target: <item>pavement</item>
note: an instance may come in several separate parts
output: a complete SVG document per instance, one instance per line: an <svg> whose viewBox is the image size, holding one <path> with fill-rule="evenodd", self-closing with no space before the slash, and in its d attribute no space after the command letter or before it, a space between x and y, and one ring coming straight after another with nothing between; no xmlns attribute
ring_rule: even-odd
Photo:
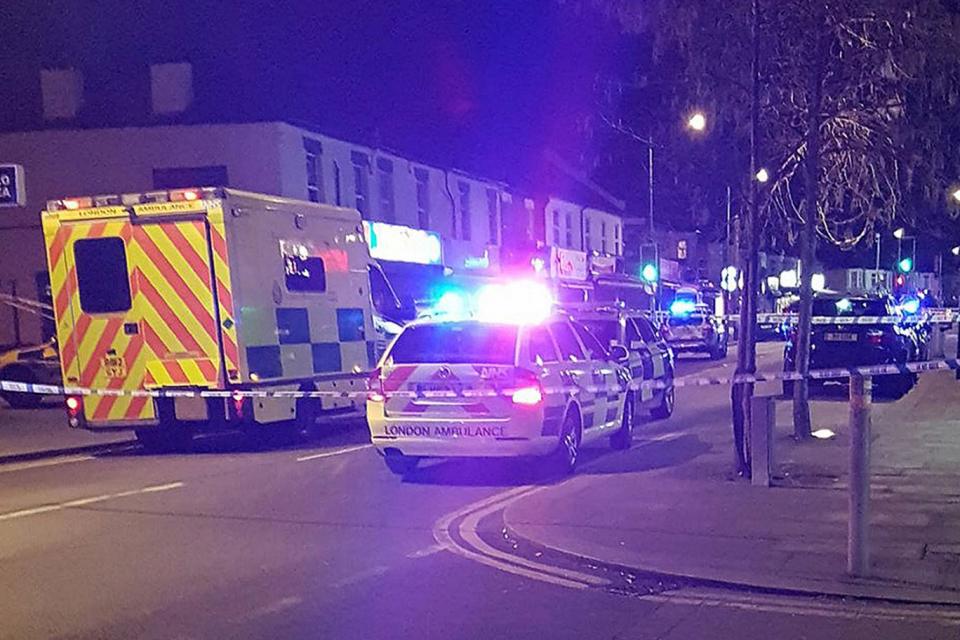
<svg viewBox="0 0 960 640"><path fill-rule="evenodd" d="M697 426L677 432L667 423L641 428L635 446L641 457L616 473L587 474L512 503L502 516L512 535L579 557L645 571L768 590L960 605L960 388L951 371L923 375L917 387L901 401L873 404L871 549L872 563L868 579L846 575L848 428L845 392L830 393L812 403L814 428L828 428L836 434L832 439L797 442L792 438L791 402L778 402L775 441L775 478L773 488L756 487L729 474L732 467L727 398L706 394L695 406L678 404L678 417ZM765 347L760 368L772 369L770 347Z"/></svg>
<svg viewBox="0 0 960 640"><path fill-rule="evenodd" d="M577 476L559 481L525 461L436 461L405 482L391 475L369 445L362 423L340 425L315 442L297 446L255 447L235 436L202 438L190 454L149 455L135 447L117 447L93 454L0 464L0 638L334 638L446 640L462 638L756 639L847 638L956 638L960 629L960 609L776 593L613 572L575 557L559 557L510 537L501 516L550 494L561 507L582 482L656 487L663 479L693 487L741 487L726 477L731 466L725 386L678 390L678 413L668 421L646 423L630 451L613 451L604 445L587 448ZM634 496L597 491L581 519L584 526L639 501ZM685 359L679 366L680 375L718 370L717 362ZM760 361L771 370L778 366L778 345L764 345ZM703 541L696 538L677 552L694 555ZM953 453L939 449L929 454L945 462ZM0 432L13 414L0 411ZM724 372L732 367L732 358L718 366ZM48 419L43 411L35 413L38 423ZM709 499L726 500L718 490Z"/></svg>
<svg viewBox="0 0 960 640"><path fill-rule="evenodd" d="M49 399L38 409L12 409L4 405L0 407L0 464L12 461L94 451L108 446L131 442L134 435L130 432L110 432L94 433L68 427L61 399Z"/></svg>

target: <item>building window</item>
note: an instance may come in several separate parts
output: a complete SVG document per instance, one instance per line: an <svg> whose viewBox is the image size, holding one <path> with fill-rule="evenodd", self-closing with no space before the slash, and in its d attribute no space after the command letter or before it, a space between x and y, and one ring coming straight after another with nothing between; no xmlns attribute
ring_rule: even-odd
<svg viewBox="0 0 960 640"><path fill-rule="evenodd" d="M601 221L601 227L600 231L601 237L601 252L606 255L607 251L607 226L605 221Z"/></svg>
<svg viewBox="0 0 960 640"><path fill-rule="evenodd" d="M493 189L487 189L487 205L489 232L489 243L492 245L499 245L500 239L499 195L497 191Z"/></svg>
<svg viewBox="0 0 960 640"><path fill-rule="evenodd" d="M460 216L461 228L461 239L468 241L472 239L472 219L470 205L470 184L461 181L458 185L459 193Z"/></svg>
<svg viewBox="0 0 960 640"><path fill-rule="evenodd" d="M554 210L552 216L553 238L553 244L556 246L560 246L561 231L560 218L560 214L558 210Z"/></svg>
<svg viewBox="0 0 960 640"><path fill-rule="evenodd" d="M369 156L360 152L351 152L351 161L353 166L354 180L354 185L355 207L364 219L369 219L369 184L370 162Z"/></svg>
<svg viewBox="0 0 960 640"><path fill-rule="evenodd" d="M418 168L413 170L416 184L417 225L421 229L430 229L430 177L427 169Z"/></svg>
<svg viewBox="0 0 960 640"><path fill-rule="evenodd" d="M565 245L563 246L573 249L573 218L571 212L566 212L564 217Z"/></svg>
<svg viewBox="0 0 960 640"><path fill-rule="evenodd" d="M621 228L620 224L614 224L614 251L615 255L622 255L622 249Z"/></svg>
<svg viewBox="0 0 960 640"><path fill-rule="evenodd" d="M395 222L395 197L393 177L393 161L380 157L377 162L379 204L381 217L385 222Z"/></svg>
<svg viewBox="0 0 960 640"><path fill-rule="evenodd" d="M170 189L204 187L229 186L226 166L218 165L216 166L159 168L153 170L153 184L155 189Z"/></svg>
<svg viewBox="0 0 960 640"><path fill-rule="evenodd" d="M303 138L303 144L305 156L308 200L312 202L324 202L323 177L321 155L322 157L322 147L321 142L307 138Z"/></svg>
<svg viewBox="0 0 960 640"><path fill-rule="evenodd" d="M338 207L342 205L342 193L341 189L342 181L342 174L340 166L338 162L333 162L334 172L335 203Z"/></svg>
<svg viewBox="0 0 960 640"><path fill-rule="evenodd" d="M118 237L101 238L77 240L74 245L74 256L81 309L87 313L108 313L123 312L131 309L131 295L124 241Z"/></svg>

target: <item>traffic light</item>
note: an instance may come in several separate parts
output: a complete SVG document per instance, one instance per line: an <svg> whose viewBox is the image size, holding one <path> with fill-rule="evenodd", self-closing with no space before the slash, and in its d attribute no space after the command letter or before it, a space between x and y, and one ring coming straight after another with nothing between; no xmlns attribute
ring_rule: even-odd
<svg viewBox="0 0 960 640"><path fill-rule="evenodd" d="M898 261L898 268L901 273L910 273L913 269L913 259L909 257L905 257Z"/></svg>
<svg viewBox="0 0 960 640"><path fill-rule="evenodd" d="M659 272L656 264L652 262L648 262L643 265L641 271L641 278L647 282L652 284L658 281Z"/></svg>
<svg viewBox="0 0 960 640"><path fill-rule="evenodd" d="M906 280L904 275L902 274L898 274L895 279L895 285L899 288L904 286Z"/></svg>

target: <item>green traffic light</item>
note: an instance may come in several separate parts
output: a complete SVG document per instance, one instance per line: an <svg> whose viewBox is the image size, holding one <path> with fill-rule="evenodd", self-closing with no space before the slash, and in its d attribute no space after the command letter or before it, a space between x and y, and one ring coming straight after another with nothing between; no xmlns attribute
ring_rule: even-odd
<svg viewBox="0 0 960 640"><path fill-rule="evenodd" d="M908 273L912 271L913 267L913 260L909 257L901 259L898 263L898 269L903 273Z"/></svg>
<svg viewBox="0 0 960 640"><path fill-rule="evenodd" d="M646 263L642 268L641 273L641 277L646 281L650 283L655 283L658 278L658 270L656 265L652 263Z"/></svg>

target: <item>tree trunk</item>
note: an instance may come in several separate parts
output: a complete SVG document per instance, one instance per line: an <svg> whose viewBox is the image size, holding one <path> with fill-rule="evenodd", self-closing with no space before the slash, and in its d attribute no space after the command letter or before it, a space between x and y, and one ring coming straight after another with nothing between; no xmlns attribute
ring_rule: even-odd
<svg viewBox="0 0 960 640"><path fill-rule="evenodd" d="M812 285L816 248L816 230L820 189L819 184L820 145L819 132L821 120L822 87L824 68L824 8L822 3L817 3L810 56L806 144L804 196L804 224L801 237L801 278L797 344L795 354L795 370L804 377L794 383L794 402L793 406L794 436L799 440L809 438L812 430L809 402L809 380L806 376L810 369L811 325L813 293Z"/></svg>
<svg viewBox="0 0 960 640"><path fill-rule="evenodd" d="M759 168L758 159L759 127L759 0L753 0L752 7L751 119L750 132L750 147L751 157L749 203L744 213L738 248L742 267L744 284L739 317L740 331L737 354L737 375L754 374L756 370L756 328L758 289L759 211L759 196L756 175ZM750 452L749 435L752 422L751 403L754 387L752 383L732 384L731 393L734 444L738 474L750 477Z"/></svg>

